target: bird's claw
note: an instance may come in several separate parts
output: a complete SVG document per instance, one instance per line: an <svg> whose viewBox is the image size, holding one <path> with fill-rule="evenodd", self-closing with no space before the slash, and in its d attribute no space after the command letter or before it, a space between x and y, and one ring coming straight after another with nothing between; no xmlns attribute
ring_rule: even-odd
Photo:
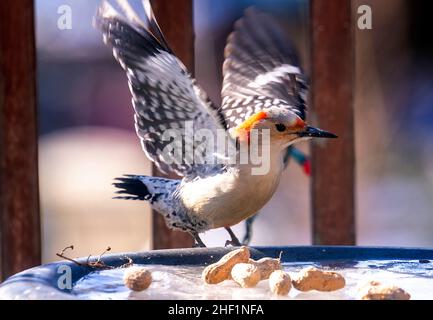
<svg viewBox="0 0 433 320"><path fill-rule="evenodd" d="M231 240L227 240L225 243L225 247L229 246L233 246L233 247L237 246L241 246L242 244L238 241Z"/></svg>
<svg viewBox="0 0 433 320"><path fill-rule="evenodd" d="M201 248L206 247L206 246L198 234L192 234L192 235L194 239L193 249L194 248L201 247L203 247Z"/></svg>
<svg viewBox="0 0 433 320"><path fill-rule="evenodd" d="M233 232L230 227L225 227L225 228L229 234L231 238L231 240L227 240L225 244L225 246L231 245L234 246L241 246L241 244L237 237L236 236Z"/></svg>
<svg viewBox="0 0 433 320"><path fill-rule="evenodd" d="M202 244L204 243L201 244L197 242L195 242L192 247L195 248L206 248L206 245Z"/></svg>
<svg viewBox="0 0 433 320"><path fill-rule="evenodd" d="M252 226L254 221L257 216L257 214L256 214L252 216L248 218L247 218L245 222L246 232L242 241L243 245L249 245L250 242L252 237L253 229L252 231Z"/></svg>
<svg viewBox="0 0 433 320"><path fill-rule="evenodd" d="M244 237L243 242L242 240L242 245L248 246L251 240L251 238L249 237Z"/></svg>

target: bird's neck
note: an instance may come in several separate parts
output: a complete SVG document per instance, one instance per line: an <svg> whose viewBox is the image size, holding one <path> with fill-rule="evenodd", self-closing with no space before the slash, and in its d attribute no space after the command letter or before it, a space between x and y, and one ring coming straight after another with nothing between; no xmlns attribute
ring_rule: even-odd
<svg viewBox="0 0 433 320"><path fill-rule="evenodd" d="M250 210L258 210L268 202L274 193L279 183L282 172L284 168L283 161L283 156L280 148L274 147L269 148L269 152L265 151L262 158L262 162L257 165L253 163L243 164L239 164L237 169L238 173L236 184L236 190L243 190L248 199L242 199L244 203L251 203L252 208Z"/></svg>
<svg viewBox="0 0 433 320"><path fill-rule="evenodd" d="M243 176L256 176L260 179L272 179L276 176L280 175L283 169L283 159L282 148L280 145L271 143L264 145L261 143L255 144L241 143L238 153L238 161L237 166L242 177Z"/></svg>

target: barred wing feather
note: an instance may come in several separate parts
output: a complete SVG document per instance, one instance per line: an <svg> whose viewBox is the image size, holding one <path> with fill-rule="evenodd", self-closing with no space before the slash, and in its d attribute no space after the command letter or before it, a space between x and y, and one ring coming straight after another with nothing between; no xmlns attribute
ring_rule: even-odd
<svg viewBox="0 0 433 320"><path fill-rule="evenodd" d="M127 1L117 0L117 9L107 1L102 2L95 19L95 25L103 31L104 42L112 46L114 56L126 72L132 97L132 102L135 112L135 127L145 153L159 168L163 172L173 171L181 175L187 175L197 170L192 159L183 154L180 159L162 154L164 149L172 140L163 141L162 136L167 129L177 129L182 133L187 121L192 122L194 130L205 128L215 132L217 128L226 128L225 120L208 98L206 94L189 74L185 67L168 46L152 12L149 1L143 1L145 14L143 19L138 16Z"/></svg>

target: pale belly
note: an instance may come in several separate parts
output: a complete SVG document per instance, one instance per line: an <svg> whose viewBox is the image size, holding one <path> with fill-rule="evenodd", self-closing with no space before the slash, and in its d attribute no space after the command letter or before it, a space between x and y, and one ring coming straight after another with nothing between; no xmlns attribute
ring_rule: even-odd
<svg viewBox="0 0 433 320"><path fill-rule="evenodd" d="M229 197L221 197L221 199L215 201L215 205L219 205L218 210L208 211L212 213L207 216L213 223L213 228L228 227L235 225L251 216L255 214L268 203L275 191L276 187L269 189L262 193L258 194L254 191L249 192L241 195L239 193ZM210 205L211 208L214 205Z"/></svg>
<svg viewBox="0 0 433 320"><path fill-rule="evenodd" d="M191 215L208 222L210 228L230 227L255 214L270 200L278 185L281 174L281 169L264 176L238 175L214 177L195 182L194 185L187 186L182 192L181 197L184 205L188 210Z"/></svg>

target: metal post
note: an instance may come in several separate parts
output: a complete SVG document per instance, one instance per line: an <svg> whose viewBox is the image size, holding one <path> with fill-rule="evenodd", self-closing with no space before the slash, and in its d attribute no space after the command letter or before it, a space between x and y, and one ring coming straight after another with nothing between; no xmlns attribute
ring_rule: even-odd
<svg viewBox="0 0 433 320"><path fill-rule="evenodd" d="M351 17L351 0L311 0L311 36L312 44L311 48L312 70L312 118L317 121L317 126L336 133L340 138L322 143L318 141L312 145L312 221L313 243L327 245L348 245L355 244L355 198L354 194L355 178L353 94L354 82L354 59L353 24Z"/></svg>
<svg viewBox="0 0 433 320"><path fill-rule="evenodd" d="M38 185L36 93L36 71L35 48L34 19L34 5L33 0L23 0L19 1L0 1L0 244L1 256L0 265L2 279L27 268L40 264L41 259L40 227Z"/></svg>
<svg viewBox="0 0 433 320"><path fill-rule="evenodd" d="M191 73L194 73L194 40L193 17L193 0L156 0L152 2L152 7L158 22L171 48L185 65ZM187 233L169 230L166 226L164 218L158 213L154 211L153 216L153 249L190 247L194 244L191 236ZM153 171L155 175L161 175L153 165ZM173 174L168 176L170 178L180 178Z"/></svg>

